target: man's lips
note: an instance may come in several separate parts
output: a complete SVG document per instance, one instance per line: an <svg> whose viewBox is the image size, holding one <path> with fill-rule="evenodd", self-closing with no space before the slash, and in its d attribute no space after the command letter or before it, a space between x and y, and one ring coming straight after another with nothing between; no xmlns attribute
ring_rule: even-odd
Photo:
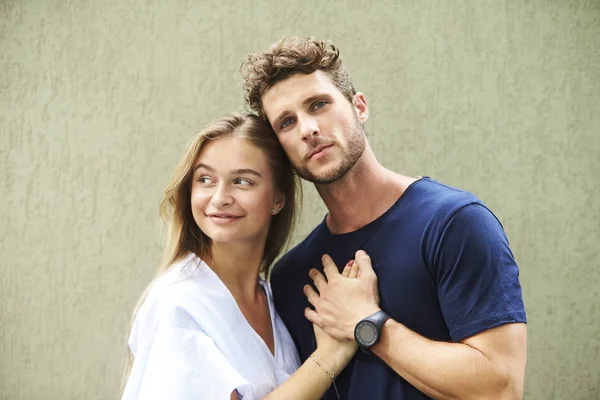
<svg viewBox="0 0 600 400"><path fill-rule="evenodd" d="M312 150L309 154L307 158L310 159L321 152L322 151L329 148L333 146L333 144L327 144L325 145L321 145Z"/></svg>

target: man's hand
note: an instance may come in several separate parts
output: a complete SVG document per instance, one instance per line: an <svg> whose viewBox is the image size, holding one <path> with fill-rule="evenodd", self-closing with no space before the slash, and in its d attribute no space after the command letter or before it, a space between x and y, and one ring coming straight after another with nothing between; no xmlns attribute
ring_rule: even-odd
<svg viewBox="0 0 600 400"><path fill-rule="evenodd" d="M325 331L329 335L338 339L354 339L354 329L357 323L364 318L380 310L379 305L379 295L377 285L377 277L372 268L370 257L360 249L355 255L354 265L347 265L342 276L333 261L327 254L322 257L325 276L315 269L311 269L309 273L317 289L318 293L309 285L304 286L304 292L314 309L307 308L304 313L307 319Z"/></svg>

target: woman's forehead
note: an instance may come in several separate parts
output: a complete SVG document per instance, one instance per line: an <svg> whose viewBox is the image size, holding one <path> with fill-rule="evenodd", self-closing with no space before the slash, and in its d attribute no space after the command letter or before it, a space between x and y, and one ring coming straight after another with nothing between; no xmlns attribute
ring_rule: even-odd
<svg viewBox="0 0 600 400"><path fill-rule="evenodd" d="M247 169L251 169L266 172L268 169L267 157L263 150L247 139L232 136L228 136L209 141L203 147L198 156L195 164L195 168L200 165L207 166L217 171L230 171Z"/></svg>

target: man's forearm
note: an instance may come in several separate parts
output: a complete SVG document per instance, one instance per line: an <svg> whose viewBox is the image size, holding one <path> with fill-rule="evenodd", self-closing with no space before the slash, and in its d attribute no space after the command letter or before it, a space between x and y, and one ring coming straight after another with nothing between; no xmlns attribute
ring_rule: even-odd
<svg viewBox="0 0 600 400"><path fill-rule="evenodd" d="M436 342L421 336L393 320L388 320L383 328L380 342L372 348L373 352L389 365L401 376L414 386L429 396L435 399L469 399L474 398L513 399L521 397L522 389L514 384L511 373L498 362L474 347L463 343Z"/></svg>

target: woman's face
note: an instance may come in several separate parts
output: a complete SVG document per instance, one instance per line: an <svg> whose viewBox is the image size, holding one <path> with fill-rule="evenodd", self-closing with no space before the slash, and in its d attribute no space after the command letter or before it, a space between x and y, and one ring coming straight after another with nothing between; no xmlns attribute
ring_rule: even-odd
<svg viewBox="0 0 600 400"><path fill-rule="evenodd" d="M191 191L191 206L194 219L199 228L215 243L222 243L246 242L251 244L262 245L266 239L273 212L278 213L283 205L283 196L274 189L271 171L268 166L265 153L259 148L247 140L233 137L224 137L205 143L195 163Z"/></svg>

